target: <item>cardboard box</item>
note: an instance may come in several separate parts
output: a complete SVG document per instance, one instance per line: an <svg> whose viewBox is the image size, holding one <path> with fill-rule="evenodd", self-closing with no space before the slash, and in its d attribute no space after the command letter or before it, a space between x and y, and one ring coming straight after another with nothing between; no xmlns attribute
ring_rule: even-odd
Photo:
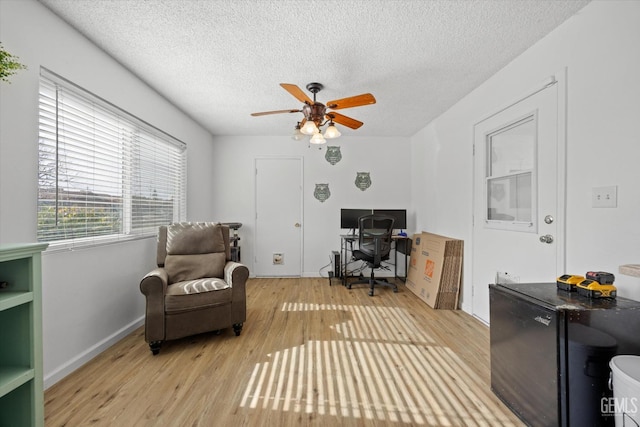
<svg viewBox="0 0 640 427"><path fill-rule="evenodd" d="M409 269L406 284L407 288L414 293L431 307L437 309L458 309L458 303L462 272L463 252L463 241L448 237L426 232L422 232L413 236Z"/></svg>

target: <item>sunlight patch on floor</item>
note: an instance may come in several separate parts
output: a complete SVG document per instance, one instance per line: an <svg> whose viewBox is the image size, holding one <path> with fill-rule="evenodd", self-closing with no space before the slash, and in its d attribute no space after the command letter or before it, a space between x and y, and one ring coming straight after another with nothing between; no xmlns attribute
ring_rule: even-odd
<svg viewBox="0 0 640 427"><path fill-rule="evenodd" d="M340 416L361 419L439 426L460 425L510 426L508 409L491 402L495 400L477 375L450 349L436 345L433 339L418 330L406 310L392 307L373 307L338 305L294 304L284 303L283 311L345 310L352 316L349 321L333 326L342 338L333 340L311 340L299 346L268 354L264 362L256 364L242 399L241 406L311 414Z"/></svg>

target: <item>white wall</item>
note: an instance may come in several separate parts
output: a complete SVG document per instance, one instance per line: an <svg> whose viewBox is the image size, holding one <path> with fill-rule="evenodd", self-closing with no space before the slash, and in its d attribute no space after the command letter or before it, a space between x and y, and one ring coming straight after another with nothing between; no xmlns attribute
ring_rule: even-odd
<svg viewBox="0 0 640 427"><path fill-rule="evenodd" d="M303 158L304 171L303 184L303 237L303 276L320 276L320 269L329 263L331 250L340 250L340 208L351 208L408 209L408 226L411 231L415 223L415 216L409 208L411 186L408 155L409 138L371 138L343 136L327 144L341 146L342 160L333 166L325 160L326 149L309 148L308 142L291 140L290 136L274 137L218 137L214 138L214 174L215 190L212 197L218 221L240 221L244 224L239 231L242 249L242 262L252 268L254 258L253 247L255 228L255 158L269 156L295 156ZM372 186L363 192L354 185L357 171L371 173ZM318 201L313 195L316 183L329 183L331 197L324 202ZM323 269L321 274L326 277L327 269Z"/></svg>
<svg viewBox="0 0 640 427"><path fill-rule="evenodd" d="M619 264L640 263L640 169L640 48L640 1L594 1L516 59L412 138L411 143L413 181L427 184L413 187L412 196L418 216L417 228L472 241L472 125L487 114L512 101L533 86L566 67L568 71L566 264L566 272L576 274L591 270L603 270L615 273L620 295L640 301L640 279L618 274ZM614 209L591 208L592 187L618 185L618 207ZM471 312L471 245L466 243L462 303L463 310Z"/></svg>
<svg viewBox="0 0 640 427"><path fill-rule="evenodd" d="M11 83L0 82L0 244L36 241L36 214L38 119L38 83L40 66L44 66L187 143L188 149L188 218L207 218L213 210L211 195L214 187L209 160L213 155L211 135L35 0L0 0L0 38L6 50L17 56L28 68L11 77ZM144 299L139 290L139 281L155 264L155 239L150 238L131 242L69 252L45 253L43 260L43 324L45 386L49 386L141 323L144 313Z"/></svg>

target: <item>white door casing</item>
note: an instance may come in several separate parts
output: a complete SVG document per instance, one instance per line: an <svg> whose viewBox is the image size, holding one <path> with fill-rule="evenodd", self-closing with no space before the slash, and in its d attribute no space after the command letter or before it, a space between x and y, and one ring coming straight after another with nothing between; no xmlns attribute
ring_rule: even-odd
<svg viewBox="0 0 640 427"><path fill-rule="evenodd" d="M302 265L302 212L303 206L302 199L303 160L298 157L266 157L255 159L256 216L254 269L257 277L301 277ZM276 258L280 258L280 262L273 263Z"/></svg>
<svg viewBox="0 0 640 427"><path fill-rule="evenodd" d="M499 280L523 282L551 282L564 271L565 169L565 76L561 73L517 101L482 120L474 125L474 200L472 250L472 314L489 324L489 295L488 284Z"/></svg>

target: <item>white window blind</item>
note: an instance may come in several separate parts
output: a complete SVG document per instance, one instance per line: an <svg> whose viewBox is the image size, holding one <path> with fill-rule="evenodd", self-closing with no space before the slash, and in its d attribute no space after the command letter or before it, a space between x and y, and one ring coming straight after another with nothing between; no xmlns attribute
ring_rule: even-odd
<svg viewBox="0 0 640 427"><path fill-rule="evenodd" d="M38 216L37 237L39 241L50 242L53 248L84 246L155 235L159 226L175 221L183 221L186 217L186 148L185 144L44 68L41 71L39 101L39 149Z"/></svg>

